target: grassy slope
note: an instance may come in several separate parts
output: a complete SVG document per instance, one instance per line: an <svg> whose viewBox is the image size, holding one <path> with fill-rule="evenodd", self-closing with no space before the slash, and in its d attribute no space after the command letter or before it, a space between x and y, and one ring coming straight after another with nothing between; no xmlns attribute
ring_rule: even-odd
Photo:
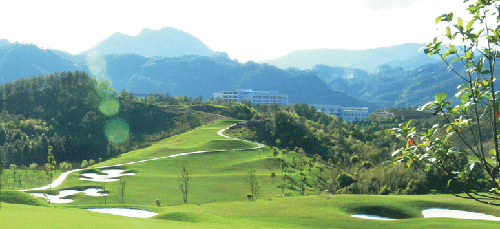
<svg viewBox="0 0 500 229"><path fill-rule="evenodd" d="M92 212L76 209L61 209L67 207L104 207L102 198L86 196L79 194L73 197L76 201L70 204L58 205L54 208L19 205L3 204L0 222L8 222L6 228L19 228L19 222L24 223L22 227L47 228L42 222L50 222L52 227L64 227L71 224L75 228L154 228L160 227L181 228L304 228L393 228L397 227L420 228L452 227L456 228L497 226L498 222L476 220L436 219L414 219L421 217L421 210L432 207L440 207L480 212L500 216L500 209L447 195L405 196L378 196L356 195L312 196L285 198L275 198L282 191L277 187L280 182L279 178L271 178L270 173L282 174L275 160L267 147L260 150L212 152L151 161L124 166L128 170L138 173L134 176L127 176L126 207L136 206L161 213L154 219L137 219ZM146 149L135 151L104 163L113 164L142 159L200 150L215 150L215 147L237 148L239 142L217 136L214 132L235 122L223 121L163 140ZM189 200L193 204L181 205L182 197L177 188L177 177L180 173L180 166L184 162L193 175ZM251 167L255 166L262 189L261 199L247 203L245 195L248 191L245 182L245 175ZM353 213L368 213L403 218L411 218L395 221L382 221L366 220L350 217ZM78 181L78 173L74 173L64 183L61 188L96 186L94 182ZM117 183L107 183L107 190L111 192L107 207L116 207L116 195ZM155 199L161 199L164 207L155 207ZM290 191L295 196L300 195L295 191Z"/></svg>
<svg viewBox="0 0 500 229"><path fill-rule="evenodd" d="M455 207L460 209L480 211L491 214L500 215L499 210L493 206L487 206L467 200L458 199L448 195L424 196L376 196L354 195L337 195L335 196L312 196L288 198L279 198L249 202L238 201L197 205L193 204L161 207L152 207L161 214L151 219L139 219L89 212L84 210L59 207L55 208L39 207L24 205L3 204L0 216L0 222L5 222L1 228L40 228L55 227L66 228L69 224L73 228L215 228L402 228L484 228L498 225L499 222L479 220L463 220L443 218L423 219L419 214L420 210L431 207ZM387 221L367 220L350 217L353 210L358 208L362 206L368 209L376 209L383 207L389 212L395 213L402 212L408 218L394 221ZM371 212L354 212L358 213L373 213ZM452 206L447 203L453 202Z"/></svg>

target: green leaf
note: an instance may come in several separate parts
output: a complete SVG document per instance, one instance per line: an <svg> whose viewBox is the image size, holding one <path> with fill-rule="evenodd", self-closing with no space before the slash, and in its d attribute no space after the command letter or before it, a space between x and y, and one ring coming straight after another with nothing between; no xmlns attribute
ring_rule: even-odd
<svg viewBox="0 0 500 229"><path fill-rule="evenodd" d="M442 103L447 97L447 93L443 92L441 93L439 93L435 95L436 100L438 103Z"/></svg>
<svg viewBox="0 0 500 229"><path fill-rule="evenodd" d="M476 20L477 19L474 19L470 21L469 22L467 25L466 30L467 32L471 31L471 29Z"/></svg>
<svg viewBox="0 0 500 229"><path fill-rule="evenodd" d="M497 154L495 149L492 149L489 151L491 155L496 156L496 154Z"/></svg>
<svg viewBox="0 0 500 229"><path fill-rule="evenodd" d="M437 18L436 16L435 22L436 24L440 22L443 16L438 16Z"/></svg>
<svg viewBox="0 0 500 229"><path fill-rule="evenodd" d="M411 159L407 161L407 166L410 167L413 163L414 161Z"/></svg>
<svg viewBox="0 0 500 229"><path fill-rule="evenodd" d="M461 30L462 32L463 28L463 19L459 17L458 16L457 21L459 30Z"/></svg>
<svg viewBox="0 0 500 229"><path fill-rule="evenodd" d="M462 103L465 103L470 100L470 96L472 95L472 92L470 91L462 95L461 100Z"/></svg>

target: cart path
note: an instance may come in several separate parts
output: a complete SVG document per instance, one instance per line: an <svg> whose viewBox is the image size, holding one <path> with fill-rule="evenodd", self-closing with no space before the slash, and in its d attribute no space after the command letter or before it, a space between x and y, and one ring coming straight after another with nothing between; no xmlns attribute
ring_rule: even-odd
<svg viewBox="0 0 500 229"><path fill-rule="evenodd" d="M263 148L266 145L259 143L250 141L231 137L230 137L222 133L237 124L234 124L218 131L217 132L218 135L227 138L250 142L258 145L255 147L243 149L218 150L206 151L197 151L181 153L168 156L148 159L130 162L112 165L96 167L93 168L101 169L125 165L133 164L162 159L170 158L187 155L194 154L213 152L219 152L239 150L247 150ZM75 169L63 173L55 180L50 184L42 187L24 190L19 191L33 191L44 190L58 187L58 186L64 182L64 181L71 173L83 170L84 169Z"/></svg>

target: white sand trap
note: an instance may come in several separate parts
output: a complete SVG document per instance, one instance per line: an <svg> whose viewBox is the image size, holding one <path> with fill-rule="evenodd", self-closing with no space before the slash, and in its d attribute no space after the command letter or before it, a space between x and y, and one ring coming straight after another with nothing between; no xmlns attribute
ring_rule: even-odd
<svg viewBox="0 0 500 229"><path fill-rule="evenodd" d="M89 188L84 191L70 190L64 190L60 191L58 195L51 195L40 193L29 193L32 195L38 197L44 198L48 201L47 202L59 204L60 204L70 203L74 201L71 199L64 199L65 197L77 194L78 193L84 193L89 196L105 196L109 194L105 193L99 193L99 191L103 191L101 189L93 188Z"/></svg>
<svg viewBox="0 0 500 229"><path fill-rule="evenodd" d="M212 151L194 151L196 152L183 153L167 156L137 161L112 165L96 167L98 169L108 168L118 166L128 165L143 162L161 159L171 158L184 155L202 153L207 153ZM54 188L58 186L66 179L68 175L74 172L82 170L83 169L75 169L61 174L59 177L50 184L42 187L24 190L19 190L22 191L45 190L50 188ZM86 178L81 178L79 179L84 180L97 181L102 180L105 182L117 181L119 179L112 179L117 177L112 177L109 175L100 175L93 173L94 175L86 176ZM241 140L241 139L234 138L224 135L223 132L236 124L218 131L217 132L218 135L226 138ZM265 145L257 142L251 142L257 144L257 146L249 149L258 149L266 146ZM105 176L110 179L103 179L97 176ZM214 150L217 151L224 152L228 150ZM136 175L134 174L120 174L123 175ZM250 142L252 141L242 140L244 141ZM84 173L87 174L93 174L91 173ZM105 170L102 171L105 172Z"/></svg>
<svg viewBox="0 0 500 229"><path fill-rule="evenodd" d="M456 218L461 219L476 219L485 220L500 221L500 217L498 217L481 213L471 212L458 210L444 209L436 208L432 208L430 209L426 209L422 211L422 215L426 218L437 217Z"/></svg>
<svg viewBox="0 0 500 229"><path fill-rule="evenodd" d="M114 208L99 208L97 209L85 209L87 210L95 212L112 214L117 215L125 216L129 217L148 218L158 215L158 213L137 209Z"/></svg>
<svg viewBox="0 0 500 229"><path fill-rule="evenodd" d="M360 214L353 214L355 215L351 215L351 217L354 217L366 219L383 220L397 220L392 218L386 217L384 217L376 215Z"/></svg>
<svg viewBox="0 0 500 229"><path fill-rule="evenodd" d="M105 170L102 170L102 172L108 174L106 175L101 175L94 173L83 173L80 175L85 176L78 179L83 180L90 181L103 182L112 182L120 180L115 178L117 178L121 176L131 175L135 175L135 173L121 173L125 171L126 170L118 169L109 169Z"/></svg>

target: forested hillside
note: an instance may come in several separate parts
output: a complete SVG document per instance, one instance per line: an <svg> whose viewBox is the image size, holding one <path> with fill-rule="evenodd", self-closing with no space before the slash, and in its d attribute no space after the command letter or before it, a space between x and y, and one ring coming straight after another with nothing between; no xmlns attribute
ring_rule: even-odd
<svg viewBox="0 0 500 229"><path fill-rule="evenodd" d="M454 72L449 71L447 65L443 63L435 63L422 66L412 70L406 71L401 68L393 68L388 65L380 65L374 73L368 73L362 70L336 67L332 67L324 65L317 65L313 70L318 76L328 83L333 90L338 90L343 91L355 97L378 105L381 107L394 107L421 106L426 103L434 100L434 95L443 92L453 95L457 92L456 86L461 83L461 78L457 76ZM464 70L458 64L456 68L459 72ZM453 101L457 101L455 97L449 96Z"/></svg>
<svg viewBox="0 0 500 229"><path fill-rule="evenodd" d="M249 89L267 91L277 91L281 93L288 94L290 103L296 103L327 104L349 106L369 106L372 110L375 106L352 97L343 92L333 91L321 80L314 74L308 71L302 71L291 69L285 70L269 65L250 62L243 64L228 58L227 54L221 53L213 57L187 56L175 58L146 58L136 55L112 55L106 56L107 72L113 83L113 87L118 90L125 89L132 92L143 93L155 92L163 94L168 93L174 95L187 95L193 97L202 96L206 99L212 96L214 92L225 90L244 89Z"/></svg>
<svg viewBox="0 0 500 229"><path fill-rule="evenodd" d="M147 142L146 139L155 139L169 136L171 131L181 132L203 124L202 117L191 112L166 112L156 105L148 104L146 100L142 100L125 91L119 94L110 89L105 82L100 82L83 72L63 72L44 76L32 77L18 80L0 85L0 95L2 99L0 106L0 154L3 164L11 163L20 165L34 163L43 164L47 162L48 145L53 147L53 153L57 161L64 161L75 162L92 159L96 161L100 158L105 159L138 147ZM116 123L125 123L121 130L127 130L124 141L119 144L115 144L106 131L115 128ZM107 103L114 100L116 103ZM111 113L105 110L114 110Z"/></svg>

